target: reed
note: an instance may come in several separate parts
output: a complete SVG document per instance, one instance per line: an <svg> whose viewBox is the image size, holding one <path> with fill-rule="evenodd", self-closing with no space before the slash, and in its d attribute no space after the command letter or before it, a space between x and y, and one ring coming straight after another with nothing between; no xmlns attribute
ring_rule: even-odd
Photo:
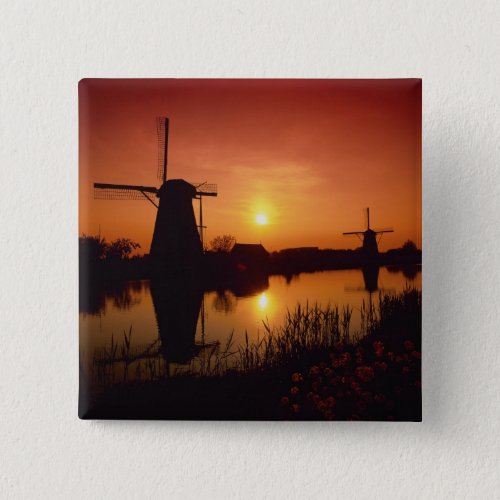
<svg viewBox="0 0 500 500"><path fill-rule="evenodd" d="M97 384L108 386L118 381L125 382L129 380L129 367L135 365L134 381L156 381L178 375L197 377L221 377L229 372L248 373L279 369L306 363L313 357L330 352L339 345L352 346L376 334L390 341L391 336L397 338L398 332L412 317L420 317L421 305L421 292L413 288L407 288L399 294L380 292L376 306L364 302L360 308L361 322L360 330L353 331L351 327L353 308L348 305L342 307L329 305L322 307L318 304L298 304L295 309L287 311L280 326L273 328L267 320L263 321L265 335L253 343L246 332L244 345L235 346L233 331L222 346L217 343L206 348L186 366L176 367L172 373L160 355L144 358L144 347L131 349L132 327L124 335L119 344L112 335L110 345L94 355L93 364ZM154 342L146 351L153 352L158 345ZM122 370L115 370L119 364ZM120 377L115 377L119 371Z"/></svg>

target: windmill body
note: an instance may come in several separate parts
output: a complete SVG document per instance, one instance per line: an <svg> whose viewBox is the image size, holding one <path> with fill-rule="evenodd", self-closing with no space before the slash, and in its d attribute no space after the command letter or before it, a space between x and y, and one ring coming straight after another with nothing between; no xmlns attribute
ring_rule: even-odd
<svg viewBox="0 0 500 500"><path fill-rule="evenodd" d="M152 240L150 253L151 257L167 262L178 262L182 260L192 261L200 258L202 251L202 247L197 227L192 201L197 196L195 187L181 178L165 182L158 191L159 205Z"/></svg>
<svg viewBox="0 0 500 500"><path fill-rule="evenodd" d="M367 229L364 231L344 232L343 235L355 235L362 239L362 253L364 258L368 260L375 260L379 257L378 242L383 233L395 232L392 228L390 229L374 230L370 228L370 215L369 208L366 209L367 217Z"/></svg>
<svg viewBox="0 0 500 500"><path fill-rule="evenodd" d="M158 176L163 184L158 188L151 186L123 185L94 183L94 195L96 199L119 200L147 200L156 207L157 213L150 251L150 255L155 261L176 266L183 263L191 264L200 259L203 249L202 197L207 196L217 196L217 185L204 183L193 184L181 179L167 180L167 163L169 118L159 118L157 122L159 150L158 161ZM200 224L197 226L193 206L193 198L200 201Z"/></svg>

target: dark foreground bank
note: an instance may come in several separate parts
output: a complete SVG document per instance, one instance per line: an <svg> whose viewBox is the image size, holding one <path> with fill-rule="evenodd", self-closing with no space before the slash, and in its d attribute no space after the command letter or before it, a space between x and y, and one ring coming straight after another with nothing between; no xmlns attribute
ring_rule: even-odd
<svg viewBox="0 0 500 500"><path fill-rule="evenodd" d="M194 373L179 375L162 380L122 383L99 391L98 395L90 396L86 382L82 377L80 390L79 417L86 419L186 419L226 420L368 420L421 421L421 293L413 288L396 295L381 295L378 308L362 311L364 328L363 337L357 341L349 336L349 310L327 309L298 309L287 317L280 331L269 331L267 341L258 346L249 346L238 353L237 369L226 369L222 374L200 376Z"/></svg>

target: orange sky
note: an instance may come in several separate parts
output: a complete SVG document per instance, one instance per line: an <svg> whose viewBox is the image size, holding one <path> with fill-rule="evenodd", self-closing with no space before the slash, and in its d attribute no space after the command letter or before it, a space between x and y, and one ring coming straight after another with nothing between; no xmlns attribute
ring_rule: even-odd
<svg viewBox="0 0 500 500"><path fill-rule="evenodd" d="M168 116L170 120L168 179L183 178L187 181L217 183L218 198L205 198L203 214L207 241L220 234L233 234L240 243L261 242L270 251L299 246L318 246L322 248L355 248L361 244L356 237L343 237L341 232L365 229L364 207L370 206L372 228L393 227L396 232L382 236L380 249L396 248L409 238L421 246L421 82L416 80L114 80L88 79L80 83L79 118L80 122L79 217L80 234L100 234L108 240L127 236L141 244L141 253L149 252L156 210L148 201L110 201L93 199L92 182L116 183L158 186L156 116ZM257 214L266 214L269 224L259 226L254 220Z"/></svg>

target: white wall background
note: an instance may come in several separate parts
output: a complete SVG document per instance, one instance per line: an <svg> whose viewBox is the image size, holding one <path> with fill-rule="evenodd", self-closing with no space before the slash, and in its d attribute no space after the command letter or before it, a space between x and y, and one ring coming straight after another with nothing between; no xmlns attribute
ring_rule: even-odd
<svg viewBox="0 0 500 500"><path fill-rule="evenodd" d="M0 10L0 146L1 150L0 301L0 498L500 498L499 292L500 272L499 58L500 9L496 1L249 1L25 1L3 0ZM368 423L90 422L77 419L77 81L83 77L420 77L424 80L424 422L420 424Z"/></svg>

